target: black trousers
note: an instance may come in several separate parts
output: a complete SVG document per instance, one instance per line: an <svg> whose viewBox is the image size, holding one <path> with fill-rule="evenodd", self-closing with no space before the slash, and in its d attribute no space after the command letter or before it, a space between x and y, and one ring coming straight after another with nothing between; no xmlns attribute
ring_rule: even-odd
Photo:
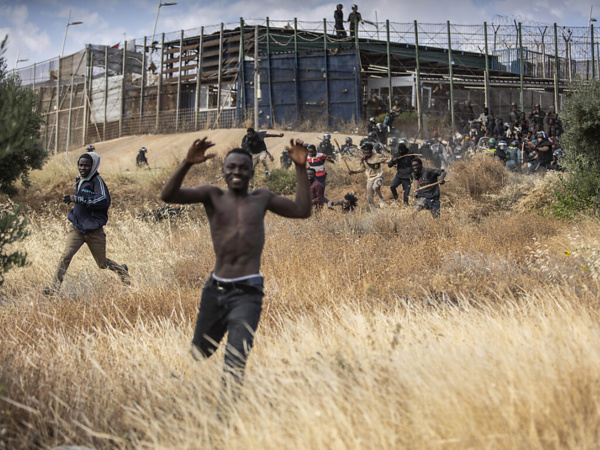
<svg viewBox="0 0 600 450"><path fill-rule="evenodd" d="M205 357L210 357L217 349L226 332L228 333L225 355L224 367L225 371L224 382L227 374L231 375L235 385L242 385L247 358L253 344L254 335L258 325L262 309L263 290L262 277L258 277L251 280L232 283L223 283L215 280L211 277L204 286L192 343L195 348Z"/></svg>
<svg viewBox="0 0 600 450"><path fill-rule="evenodd" d="M390 189L393 195L394 199L398 199L397 189L401 184L404 192L403 199L404 203L408 205L409 196L411 185L411 180L407 178L400 178L398 173L393 180Z"/></svg>

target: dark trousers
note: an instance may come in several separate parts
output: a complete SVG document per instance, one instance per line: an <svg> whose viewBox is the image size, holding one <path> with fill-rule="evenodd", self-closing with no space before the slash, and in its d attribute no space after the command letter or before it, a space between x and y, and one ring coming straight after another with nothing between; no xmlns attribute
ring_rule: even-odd
<svg viewBox="0 0 600 450"><path fill-rule="evenodd" d="M408 205L409 196L411 185L411 180L408 178L400 178L398 173L393 180L390 189L393 195L394 199L398 200L397 188L402 185L404 193L403 198L404 204Z"/></svg>
<svg viewBox="0 0 600 450"><path fill-rule="evenodd" d="M219 343L227 331L228 335L226 347L224 366L225 370L224 379L225 384L231 378L235 387L242 384L244 371L248 355L253 344L254 335L258 325L262 309L263 288L261 277L260 282L248 283L243 281L234 283L220 283L211 277L204 286L192 343L194 348L204 357L210 357L217 349Z"/></svg>
<svg viewBox="0 0 600 450"><path fill-rule="evenodd" d="M320 176L315 176L316 180L323 185L323 188L327 187L326 186L327 173L324 174Z"/></svg>
<svg viewBox="0 0 600 450"><path fill-rule="evenodd" d="M423 209L428 209L431 213L434 218L440 218L440 202L439 198L433 199L424 198L420 197L418 201L416 206L414 207L414 211L417 212Z"/></svg>

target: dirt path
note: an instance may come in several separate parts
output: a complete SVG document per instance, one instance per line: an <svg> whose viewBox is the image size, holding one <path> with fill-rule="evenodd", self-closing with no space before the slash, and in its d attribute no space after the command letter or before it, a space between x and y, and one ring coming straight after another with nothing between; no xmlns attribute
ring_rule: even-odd
<svg viewBox="0 0 600 450"><path fill-rule="evenodd" d="M215 143L214 152L223 154L235 147L239 147L246 129L220 129L179 134L159 135L149 135L131 136L95 144L96 152L102 157L102 167L104 171L126 171L135 169L135 159L139 149L145 146L148 150L147 156L151 167L163 167L182 160L191 142L197 138L207 136L209 140ZM279 138L266 138L267 146L275 158L274 166L279 167L279 158L283 149L289 142L291 138L300 139L318 146L322 133L283 132L285 137ZM345 135L334 134L332 137L342 144L346 137ZM78 157L80 153L76 151L71 151L74 159ZM278 130L270 130L269 132L275 134L282 132Z"/></svg>

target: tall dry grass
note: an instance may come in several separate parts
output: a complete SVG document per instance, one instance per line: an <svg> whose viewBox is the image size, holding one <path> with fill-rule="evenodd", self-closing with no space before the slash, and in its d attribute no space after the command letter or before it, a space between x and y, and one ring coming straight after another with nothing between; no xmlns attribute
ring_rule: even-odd
<svg viewBox="0 0 600 450"><path fill-rule="evenodd" d="M116 200L107 228L109 257L130 267L134 284L122 288L113 272L98 270L85 247L75 256L60 295L47 300L39 291L49 280L66 239L66 208L49 199L29 212L31 235L24 244L32 266L9 272L0 299L0 448L48 448L66 444L105 448L504 448L597 448L600 420L600 332L598 313L600 261L599 225L597 221L559 222L533 208L518 208L525 198L541 196L535 189L549 181L514 178L498 182L494 171L478 188L456 168L443 189L441 220L433 220L427 211L414 216L409 208L388 208L373 214L362 210L350 215L326 211L300 222L269 215L262 270L266 280L265 304L240 401L227 405L226 419L220 388L222 349L213 358L198 364L188 353L202 283L214 264L210 233L202 208L191 208L179 221L156 223L138 221L133 212L144 200L117 200L138 182L112 190ZM362 188L362 179L355 185L334 184L332 195ZM138 184L153 194L158 195L158 179L143 179ZM219 183L218 176L207 167L193 176ZM110 187L117 174L105 174ZM47 191L57 188L49 175Z"/></svg>

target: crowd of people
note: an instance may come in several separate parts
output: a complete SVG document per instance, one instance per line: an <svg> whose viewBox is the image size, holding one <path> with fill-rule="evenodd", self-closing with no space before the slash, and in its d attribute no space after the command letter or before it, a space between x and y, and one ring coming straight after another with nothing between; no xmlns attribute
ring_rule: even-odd
<svg viewBox="0 0 600 450"><path fill-rule="evenodd" d="M318 146L307 144L309 171L313 205L318 209L331 204L325 194L327 175L326 164L341 161L348 165L346 158L360 158L360 170L352 170L347 166L350 176L365 173L367 181L365 190L368 207L372 210L386 205L383 191L384 165L396 170L395 176L389 188L395 204L400 202L399 187L403 189L402 202L408 206L412 183L415 182L416 211L429 208L434 217L440 217L439 184L444 184L447 169L453 161L462 160L476 153L481 152L488 154L511 171L538 172L549 170L562 170L561 161L564 156L560 143L562 124L552 105L546 112L537 104L529 114L520 111L514 102L511 106L511 111L506 122L500 117L496 118L486 107L477 118L469 101L463 104L456 104L454 110L459 125L454 134L444 137L434 130L430 138L418 143L411 143L405 138L399 138L393 124L399 110L392 109L386 113L384 123L377 123L375 117L371 117L367 124L367 135L356 145L351 137L347 137L341 147L332 145L331 133L325 132ZM291 165L284 150L281 159L281 167L287 169ZM423 160L427 161L432 167L423 167ZM335 204L342 204L343 200L336 200ZM373 96L372 104L378 99Z"/></svg>
<svg viewBox="0 0 600 450"><path fill-rule="evenodd" d="M482 139L486 140L485 151L512 170L517 170L527 161L537 161L538 166L552 167L552 156L557 136L546 132L559 121L552 111L544 115L539 107L533 111L533 124L509 127L513 140L509 146L505 141L507 135L492 127L489 112L470 123L485 123L475 134L458 132L446 141L435 131L432 140L419 144L377 133L377 125L357 146L349 136L342 147L326 132L318 146L293 139L284 150L281 161L283 168L296 167L296 195L294 201L265 189L253 189L254 172L258 164L263 164L266 178L271 175L267 160L274 161L265 143L266 138L284 136L248 128L240 147L232 150L225 157L222 170L227 189L210 185L182 188L183 180L192 166L204 163L215 156L206 152L214 145L205 138L194 140L186 157L164 186L161 195L162 201L179 204L202 203L207 211L216 259L214 268L203 289L192 344L192 356L200 361L214 354L226 334L224 386L235 390L241 386L246 362L260 318L263 293L263 279L260 273L260 262L265 239L264 218L267 211L289 218L306 218L325 206L350 213L358 207L357 193L346 193L341 200L327 200L325 193L327 182L327 164L344 162L349 175L366 174L366 201L371 211L386 205L382 191L385 165L396 171L390 188L394 203L408 205L413 182L416 201L413 211L429 210L434 218L440 217L440 186L444 184L451 155L461 155L460 146L470 139L477 147ZM104 232L111 200L108 188L99 174L100 157L90 145L77 161L79 174L75 181L74 193L65 195L62 202L74 205L67 216L72 224L68 233L65 249L60 258L51 284L42 290L45 295L58 295L71 259L84 244L88 246L99 268L113 270L125 286L131 283L127 264L119 264L106 257L106 236ZM146 149L141 148L136 159L138 166L147 166ZM351 170L348 159L355 165L358 159L359 169ZM514 117L522 120L523 113L514 110ZM403 190L402 204L398 190L401 185ZM432 167L424 167L423 160L428 160ZM393 134L393 125L389 123L388 133Z"/></svg>

